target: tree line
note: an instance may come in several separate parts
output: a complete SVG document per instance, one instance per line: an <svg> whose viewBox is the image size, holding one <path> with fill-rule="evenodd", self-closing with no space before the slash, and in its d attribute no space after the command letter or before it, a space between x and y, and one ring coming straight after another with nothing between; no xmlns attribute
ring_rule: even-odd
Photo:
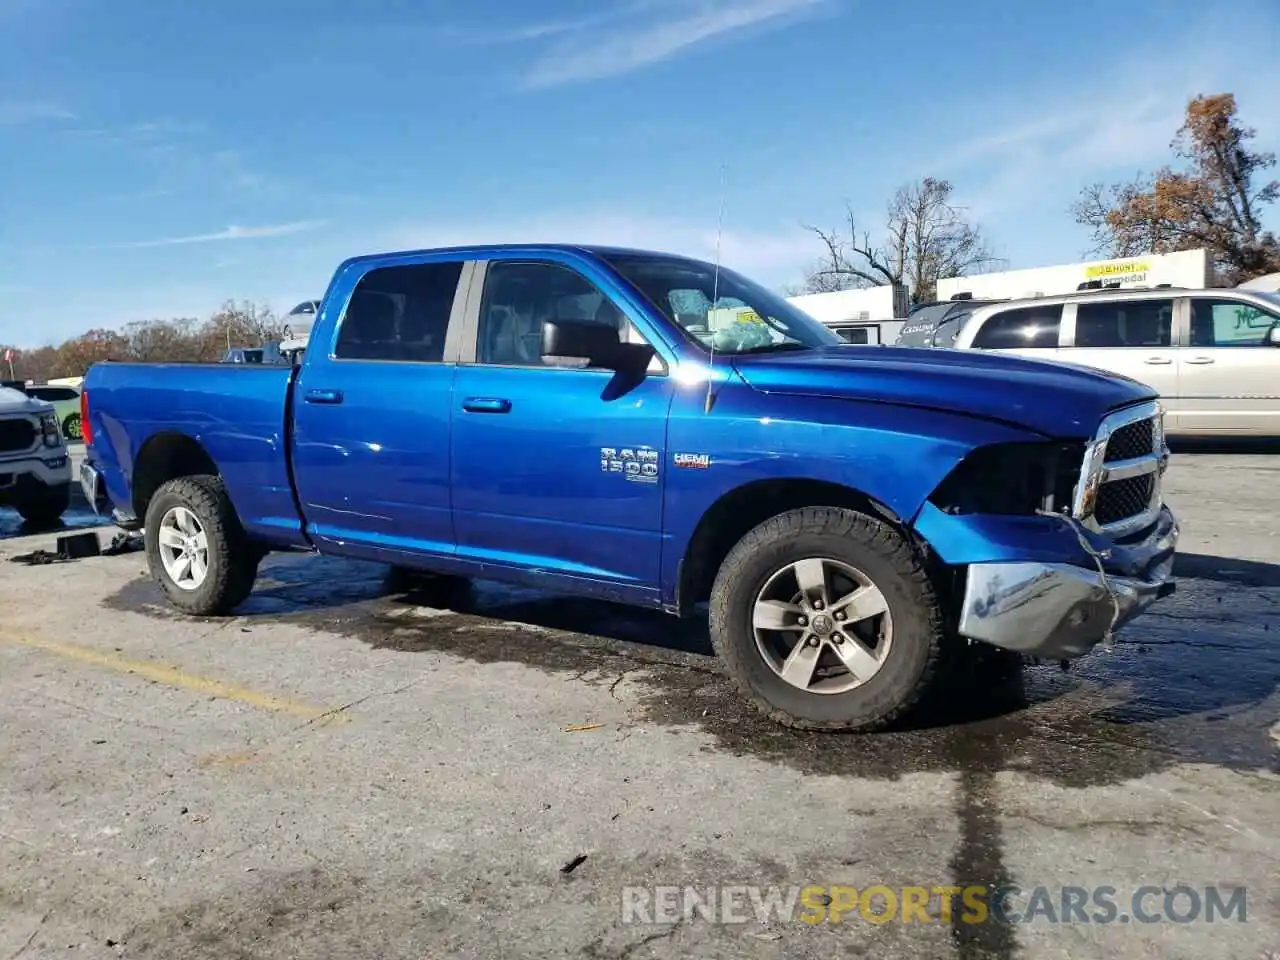
<svg viewBox="0 0 1280 960"><path fill-rule="evenodd" d="M93 363L107 360L126 361L209 362L218 361L229 347L257 345L282 338L284 323L268 306L246 301L237 303L229 300L208 319L183 318L133 322L118 330L95 328L57 345L25 350L0 345L0 361L9 354L14 378L39 382L57 378L82 376ZM0 373L9 378L11 364L0 362Z"/></svg>
<svg viewBox="0 0 1280 960"><path fill-rule="evenodd" d="M1171 163L1125 183L1088 185L1070 211L1076 222L1092 231L1091 256L1120 257L1202 248L1210 251L1218 284L1229 286L1280 270L1280 239L1263 225L1263 212L1280 197L1280 181L1264 178L1276 164L1276 155L1250 148L1257 132L1241 123L1233 93L1195 96L1187 105L1184 120L1170 144ZM946 179L927 177L898 189L888 204L885 235L875 241L850 207L838 228L808 227L823 251L791 293L827 292L892 284L907 286L915 303L932 300L941 278L987 271L1001 264L983 231L954 200L955 186ZM24 351L0 345L0 358L11 350L14 377L36 380L82 375L92 363L104 360L179 361L217 361L230 346L256 345L282 337L283 324L267 306L230 300L208 320L182 319L135 322L119 330L93 329L59 345Z"/></svg>

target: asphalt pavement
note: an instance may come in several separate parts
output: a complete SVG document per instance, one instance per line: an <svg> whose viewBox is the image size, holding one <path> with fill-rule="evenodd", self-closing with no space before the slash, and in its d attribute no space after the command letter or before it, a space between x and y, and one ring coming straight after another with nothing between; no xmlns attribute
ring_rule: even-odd
<svg viewBox="0 0 1280 960"><path fill-rule="evenodd" d="M255 593L235 618L199 621L174 615L145 577L140 553L43 566L3 562L0 592L0 957L272 958L401 957L847 957L979 960L1064 957L1260 960L1280 945L1280 692L1280 526L1274 517L1280 460L1269 454L1177 452L1168 475L1169 498L1183 521L1178 592L1121 632L1118 645L1063 670L1045 664L1006 680L978 671L899 731L866 736L804 735L773 726L742 706L708 653L704 627L616 607L483 584L462 591L392 583L379 566L301 556L269 558ZM940 894L907 922L907 890L1010 890L1011 909L978 923ZM806 911L771 911L764 897L809 885ZM1067 890L1119 904L1115 912L1066 910ZM0 542L0 559L50 544L47 534ZM1235 896L1239 911L1209 919L1208 902ZM847 905L878 885L869 907Z"/></svg>

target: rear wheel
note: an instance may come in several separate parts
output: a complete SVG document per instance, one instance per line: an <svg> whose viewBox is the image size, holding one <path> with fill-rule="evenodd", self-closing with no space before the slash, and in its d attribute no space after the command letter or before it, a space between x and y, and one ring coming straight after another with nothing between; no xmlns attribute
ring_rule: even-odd
<svg viewBox="0 0 1280 960"><path fill-rule="evenodd" d="M936 675L943 638L942 614L931 583L911 548L895 530L879 520L852 510L824 507L795 510L772 518L747 534L728 555L717 576L711 599L712 643L739 689L758 709L784 725L814 730L867 730L884 726L911 709L924 695Z"/></svg>
<svg viewBox="0 0 1280 960"><path fill-rule="evenodd" d="M227 614L247 598L253 587L262 553L244 533L220 477L203 475L180 478L163 484L152 497L146 513L145 530L146 551L151 574L175 607L188 614L203 616Z"/></svg>

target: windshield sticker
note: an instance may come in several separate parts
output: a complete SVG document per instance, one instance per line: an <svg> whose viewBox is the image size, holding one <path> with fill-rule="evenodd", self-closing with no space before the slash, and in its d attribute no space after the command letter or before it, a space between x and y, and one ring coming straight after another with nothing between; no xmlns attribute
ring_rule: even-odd
<svg viewBox="0 0 1280 960"><path fill-rule="evenodd" d="M627 448L605 447L600 448L600 465L602 473L621 475L629 482L656 483L659 475L659 455L658 450L645 446Z"/></svg>

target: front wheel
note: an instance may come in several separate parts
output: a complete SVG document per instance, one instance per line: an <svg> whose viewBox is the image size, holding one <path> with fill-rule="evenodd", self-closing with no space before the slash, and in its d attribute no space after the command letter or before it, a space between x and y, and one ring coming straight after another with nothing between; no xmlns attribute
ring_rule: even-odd
<svg viewBox="0 0 1280 960"><path fill-rule="evenodd" d="M220 477L203 475L178 478L160 486L146 510L145 543L150 573L176 608L191 615L208 616L228 613L248 597L256 577L260 553L242 529Z"/></svg>
<svg viewBox="0 0 1280 960"><path fill-rule="evenodd" d="M13 505L26 523L34 527L46 527L54 525L70 506L70 487L67 483L59 485L46 487Z"/></svg>
<svg viewBox="0 0 1280 960"><path fill-rule="evenodd" d="M911 709L927 692L936 674L943 641L943 618L933 587L910 545L893 528L873 517L848 509L821 507L794 510L772 518L749 532L731 551L718 573L711 596L711 640L734 683L757 708L783 725L812 730L868 730L885 726Z"/></svg>

